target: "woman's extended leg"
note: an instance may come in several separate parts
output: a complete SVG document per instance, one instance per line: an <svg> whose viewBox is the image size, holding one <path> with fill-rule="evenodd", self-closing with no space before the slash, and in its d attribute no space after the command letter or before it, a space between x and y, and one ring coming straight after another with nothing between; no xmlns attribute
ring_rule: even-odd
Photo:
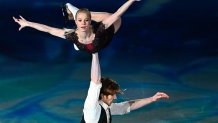
<svg viewBox="0 0 218 123"><path fill-rule="evenodd" d="M105 12L92 12L91 10L91 18L93 21L100 22L107 18L111 15L111 13ZM68 15L68 19L70 20L74 20L76 13L79 9L71 4L69 3L67 3L66 6ZM115 33L117 32L121 25L121 18L118 19L118 20L113 23L115 24L113 24L115 29Z"/></svg>

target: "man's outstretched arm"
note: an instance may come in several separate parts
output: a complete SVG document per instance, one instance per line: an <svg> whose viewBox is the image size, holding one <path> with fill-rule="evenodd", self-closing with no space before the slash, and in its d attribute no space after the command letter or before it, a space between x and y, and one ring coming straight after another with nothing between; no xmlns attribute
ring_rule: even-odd
<svg viewBox="0 0 218 123"><path fill-rule="evenodd" d="M130 110L135 110L140 108L151 103L156 101L160 99L167 99L170 97L165 93L161 92L157 92L154 96L147 98L140 99L129 101L130 106Z"/></svg>

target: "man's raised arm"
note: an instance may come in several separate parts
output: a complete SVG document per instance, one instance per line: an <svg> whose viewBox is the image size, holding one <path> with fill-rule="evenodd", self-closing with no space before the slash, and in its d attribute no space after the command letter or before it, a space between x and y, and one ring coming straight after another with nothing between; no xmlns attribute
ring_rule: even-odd
<svg viewBox="0 0 218 123"><path fill-rule="evenodd" d="M101 82L100 83L101 76L100 63L99 62L98 53L94 53L93 55L92 53L92 57L91 72L91 81L95 83L96 84L100 84Z"/></svg>

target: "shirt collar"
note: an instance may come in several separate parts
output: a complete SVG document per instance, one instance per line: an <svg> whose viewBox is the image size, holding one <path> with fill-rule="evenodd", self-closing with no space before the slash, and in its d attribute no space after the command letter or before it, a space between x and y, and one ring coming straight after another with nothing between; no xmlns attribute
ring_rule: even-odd
<svg viewBox="0 0 218 123"><path fill-rule="evenodd" d="M111 107L109 106L101 100L100 99L99 104L106 110Z"/></svg>

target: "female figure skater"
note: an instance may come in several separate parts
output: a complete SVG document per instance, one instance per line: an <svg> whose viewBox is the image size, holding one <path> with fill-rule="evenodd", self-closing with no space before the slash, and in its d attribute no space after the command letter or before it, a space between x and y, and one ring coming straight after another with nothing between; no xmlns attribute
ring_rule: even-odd
<svg viewBox="0 0 218 123"><path fill-rule="evenodd" d="M129 0L121 6L116 12L112 14L106 13L91 12L86 9L80 9L75 11L77 12L71 12L75 14L74 15L75 21L77 28L72 30L60 29L52 27L42 24L28 21L21 16L18 18L13 17L14 21L18 23L20 26L19 30L20 30L25 27L30 27L38 30L41 31L49 33L52 35L66 39L72 41L74 44L75 49L85 51L90 53L94 53L100 51L101 49L106 47L110 42L111 41L114 34L119 29L121 22L120 16L128 9L130 5L136 1L140 1L138 0ZM99 23L94 26L91 25L91 17L92 15L94 21L98 22ZM66 4L66 5L68 9L73 7L72 5L68 4Z"/></svg>

